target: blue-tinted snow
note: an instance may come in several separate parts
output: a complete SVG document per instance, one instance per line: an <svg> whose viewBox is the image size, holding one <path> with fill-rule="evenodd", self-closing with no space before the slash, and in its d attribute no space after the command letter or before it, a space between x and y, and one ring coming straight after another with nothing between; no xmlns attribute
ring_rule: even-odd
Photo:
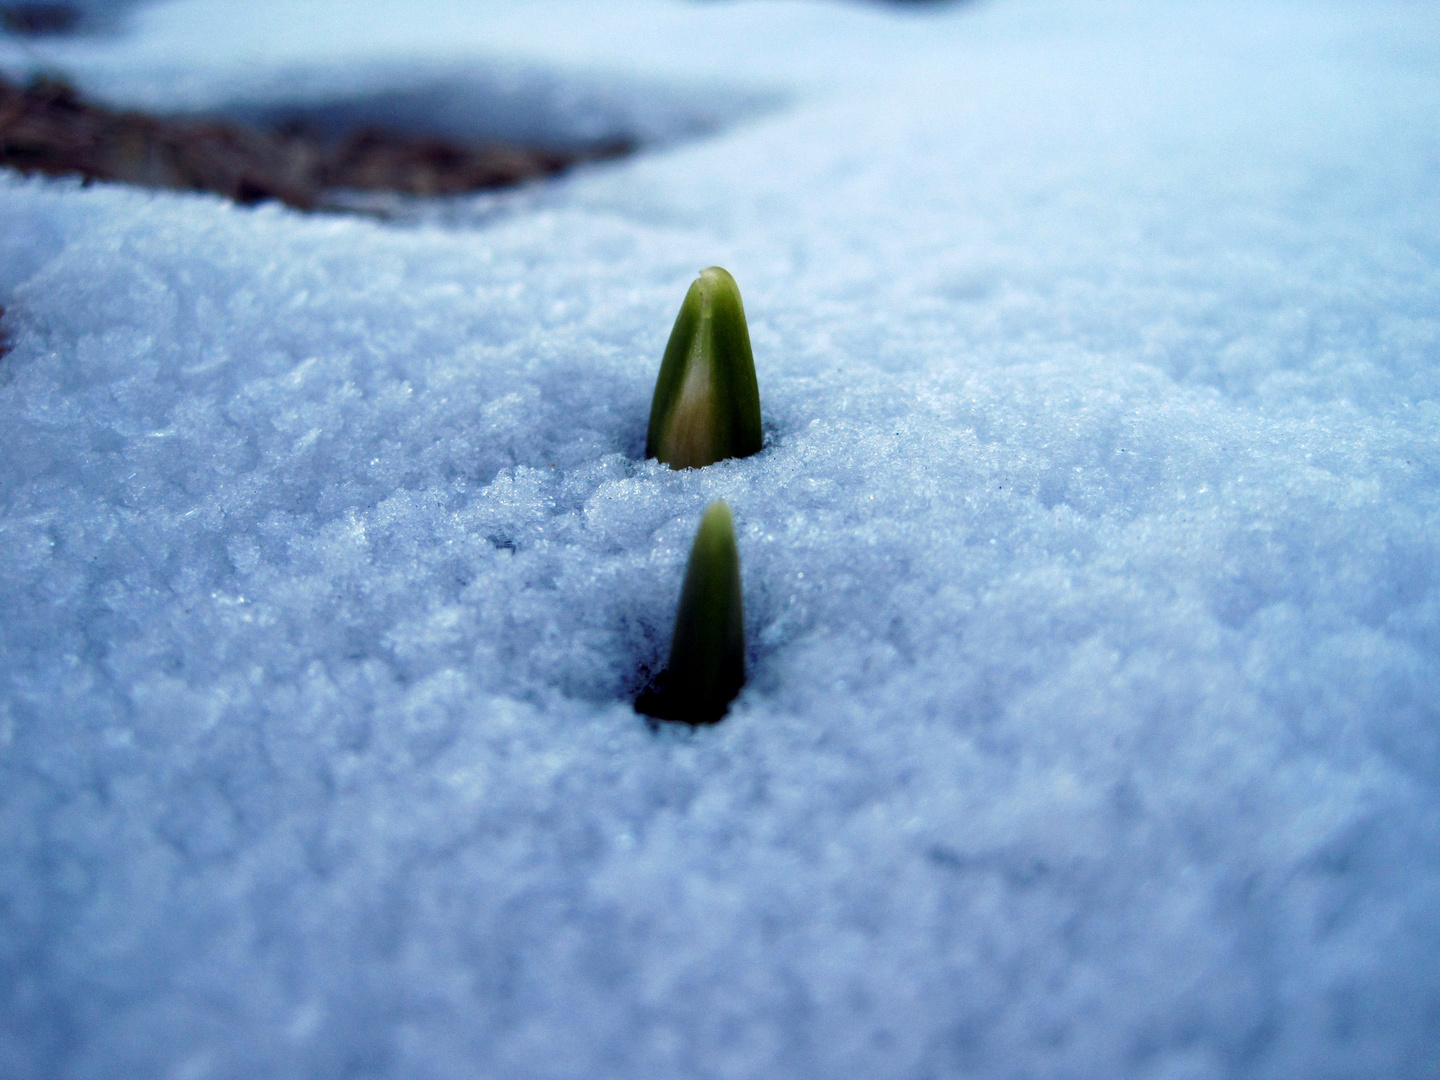
<svg viewBox="0 0 1440 1080"><path fill-rule="evenodd" d="M386 4L313 4L289 36L283 6L196 3L145 8L131 39L51 48L85 86L123 100L229 101L232 77L262 96L328 94L359 73L502 61L541 85L599 87L643 118L646 87L787 95L768 115L540 190L449 205L440 224L401 228L67 182L0 180L0 302L14 350L0 364L0 1073L16 1078L483 1077L1430 1077L1440 1059L1440 362L1440 27L1429 4L1002 3L916 12L815 3L436 5L389 27ZM769 438L761 456L681 475L638 460L658 357L686 285L711 262L736 274L750 315ZM665 653L685 553L703 505L719 496L735 507L746 584L752 681L718 728L653 734L627 701Z"/></svg>

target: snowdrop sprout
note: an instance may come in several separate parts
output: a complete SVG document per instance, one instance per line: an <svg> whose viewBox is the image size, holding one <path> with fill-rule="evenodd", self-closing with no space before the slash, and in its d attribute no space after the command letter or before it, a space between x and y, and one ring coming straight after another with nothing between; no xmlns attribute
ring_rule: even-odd
<svg viewBox="0 0 1440 1080"><path fill-rule="evenodd" d="M727 503L718 499L707 508L692 547L676 617L668 668L663 677L663 689L638 703L642 710L662 718L698 724L720 721L745 681L745 644L739 562L731 512Z"/></svg>
<svg viewBox="0 0 1440 1080"><path fill-rule="evenodd" d="M759 396L750 341L741 296L732 275L717 265L704 269L686 294L666 348L652 403L645 456L654 457L676 469L700 468L727 458L749 456L761 450L762 439Z"/></svg>

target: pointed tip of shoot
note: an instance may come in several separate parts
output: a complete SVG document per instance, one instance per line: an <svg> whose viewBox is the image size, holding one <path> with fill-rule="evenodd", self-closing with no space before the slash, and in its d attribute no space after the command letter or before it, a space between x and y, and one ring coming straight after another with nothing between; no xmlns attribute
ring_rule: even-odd
<svg viewBox="0 0 1440 1080"><path fill-rule="evenodd" d="M706 510L692 547L677 613L668 667L662 678L662 687L637 701L637 708L657 718L702 724L720 721L745 682L745 646L742 597L738 552L730 509L723 500L712 503Z"/></svg>
<svg viewBox="0 0 1440 1080"><path fill-rule="evenodd" d="M702 467L730 457L745 457L760 451L762 443L760 404L753 358L741 296L733 277L721 267L703 269L684 299L667 344L655 390L647 435L646 457L654 457L676 469Z"/></svg>

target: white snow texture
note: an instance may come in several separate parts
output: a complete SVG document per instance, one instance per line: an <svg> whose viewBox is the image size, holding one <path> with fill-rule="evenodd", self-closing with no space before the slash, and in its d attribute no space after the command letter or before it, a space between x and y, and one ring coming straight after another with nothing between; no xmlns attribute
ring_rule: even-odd
<svg viewBox="0 0 1440 1080"><path fill-rule="evenodd" d="M414 204L389 223L69 181L0 179L0 431L0 1074L7 1078L515 1078L1412 1078L1440 1076L1440 10L1430 3L1023 0L909 8L818 0L222 3L185 0L139 10L126 38L45 44L43 58L101 97L181 108L422 101L516 101L555 138L633 133L650 142L638 156L509 194ZM765 412L766 449L753 458L677 473L641 459L650 395L669 327L690 280L711 263L730 269L745 295ZM665 656L686 553L704 505L723 496L735 510L744 577L751 681L714 728L650 727L630 703ZM39 45L0 52L8 71L33 62Z"/></svg>

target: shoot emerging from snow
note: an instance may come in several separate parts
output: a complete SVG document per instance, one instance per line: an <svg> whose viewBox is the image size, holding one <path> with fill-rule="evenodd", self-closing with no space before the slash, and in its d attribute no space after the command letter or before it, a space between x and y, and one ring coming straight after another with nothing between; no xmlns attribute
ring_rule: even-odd
<svg viewBox="0 0 1440 1080"><path fill-rule="evenodd" d="M702 724L720 721L745 682L745 643L739 562L731 512L725 501L716 501L707 508L691 550L677 613L668 666L655 687L637 702L638 710L656 718Z"/></svg>
<svg viewBox="0 0 1440 1080"><path fill-rule="evenodd" d="M692 284L682 304L665 351L653 399L647 435L646 456L656 458L676 469L704 467L726 458L750 456L762 449L760 402L752 352L740 292L732 276L722 268L710 267Z"/></svg>

